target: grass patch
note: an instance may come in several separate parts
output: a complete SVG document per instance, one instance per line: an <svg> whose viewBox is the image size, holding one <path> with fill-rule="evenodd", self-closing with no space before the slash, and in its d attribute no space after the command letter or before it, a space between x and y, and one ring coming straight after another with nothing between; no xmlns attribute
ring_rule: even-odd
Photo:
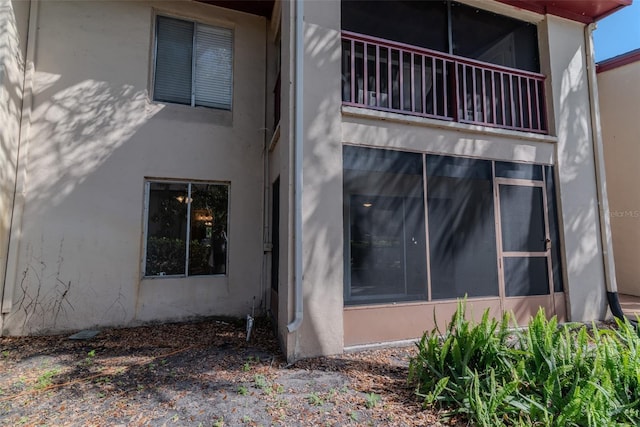
<svg viewBox="0 0 640 427"><path fill-rule="evenodd" d="M409 377L425 407L433 406L445 409L445 416L462 415L475 425L482 426L554 425L571 426L637 425L640 420L640 337L629 321L619 322L616 330L598 330L594 327L590 334L585 326L571 329L568 325L558 326L556 318L548 320L541 309L524 330L510 330L510 316L506 315L500 320L490 318L487 310L479 324L465 320L465 303L460 303L446 331L442 334L437 329L424 335L418 343L418 353L410 362Z"/></svg>
<svg viewBox="0 0 640 427"><path fill-rule="evenodd" d="M324 400L318 393L314 392L313 392L307 396L307 400L310 405L315 406L321 406L325 404Z"/></svg>
<svg viewBox="0 0 640 427"><path fill-rule="evenodd" d="M367 409L371 409L375 407L381 400L381 396L375 393L367 393L365 396L365 405Z"/></svg>
<svg viewBox="0 0 640 427"><path fill-rule="evenodd" d="M59 373L59 369L49 369L38 376L35 386L36 389L43 389L48 387L52 385L52 381L53 377Z"/></svg>

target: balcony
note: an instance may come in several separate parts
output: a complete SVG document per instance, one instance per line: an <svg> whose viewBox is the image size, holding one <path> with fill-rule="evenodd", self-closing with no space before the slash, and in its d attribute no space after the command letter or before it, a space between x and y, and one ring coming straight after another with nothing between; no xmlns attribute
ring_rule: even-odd
<svg viewBox="0 0 640 427"><path fill-rule="evenodd" d="M343 105L359 107L403 114L520 131L544 134L548 133L545 114L544 85L545 75L492 64L351 32L342 31L342 79Z"/></svg>

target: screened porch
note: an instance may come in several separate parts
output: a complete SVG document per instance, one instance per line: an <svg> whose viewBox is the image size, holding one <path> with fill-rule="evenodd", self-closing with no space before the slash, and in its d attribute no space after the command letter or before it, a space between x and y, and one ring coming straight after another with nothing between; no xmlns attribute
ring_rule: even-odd
<svg viewBox="0 0 640 427"><path fill-rule="evenodd" d="M449 1L422 2L400 1L395 2L379 1L363 6L362 2L343 1L342 62L342 100L344 105L457 122L544 134L548 131L545 113L545 76L540 73L537 32L535 25Z"/></svg>

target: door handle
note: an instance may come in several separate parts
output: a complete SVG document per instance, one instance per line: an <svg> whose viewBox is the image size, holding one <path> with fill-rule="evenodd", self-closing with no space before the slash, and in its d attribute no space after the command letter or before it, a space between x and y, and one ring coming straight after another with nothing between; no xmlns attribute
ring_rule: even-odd
<svg viewBox="0 0 640 427"><path fill-rule="evenodd" d="M551 249L551 240L548 238L546 238L545 241L545 250L547 250L547 251Z"/></svg>

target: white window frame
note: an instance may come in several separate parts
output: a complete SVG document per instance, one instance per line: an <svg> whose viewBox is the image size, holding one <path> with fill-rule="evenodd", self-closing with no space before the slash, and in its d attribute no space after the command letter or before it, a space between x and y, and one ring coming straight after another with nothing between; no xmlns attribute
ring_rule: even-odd
<svg viewBox="0 0 640 427"><path fill-rule="evenodd" d="M159 179L146 178L144 182L144 198L143 221L143 250L141 264L142 279L184 278L195 277L224 277L228 276L229 270L229 234L230 212L230 192L231 187L229 182L209 181L185 180ZM187 196L188 200L186 216L187 215L185 246L185 274L155 275L146 275L149 214L150 188L152 183L174 184L186 184L188 188ZM227 189L227 221L226 226L227 246L225 264L225 273L204 275L189 275L189 246L191 230L191 187L195 184L204 184L225 186Z"/></svg>
<svg viewBox="0 0 640 427"><path fill-rule="evenodd" d="M150 86L151 100L154 102L176 105L181 105L194 108L205 108L224 111L232 111L233 107L234 90L235 58L235 30L231 27L218 24L203 23L192 18L177 16L165 13L156 13L153 18L153 53L151 67L151 88ZM193 24L192 58L191 71L191 83L190 104L187 104L156 99L155 88L156 82L158 51L158 17L173 19ZM228 31L230 32L231 67L229 73L230 96L228 105L217 107L196 104L196 86L195 82L196 78L196 37L198 25L199 26Z"/></svg>

